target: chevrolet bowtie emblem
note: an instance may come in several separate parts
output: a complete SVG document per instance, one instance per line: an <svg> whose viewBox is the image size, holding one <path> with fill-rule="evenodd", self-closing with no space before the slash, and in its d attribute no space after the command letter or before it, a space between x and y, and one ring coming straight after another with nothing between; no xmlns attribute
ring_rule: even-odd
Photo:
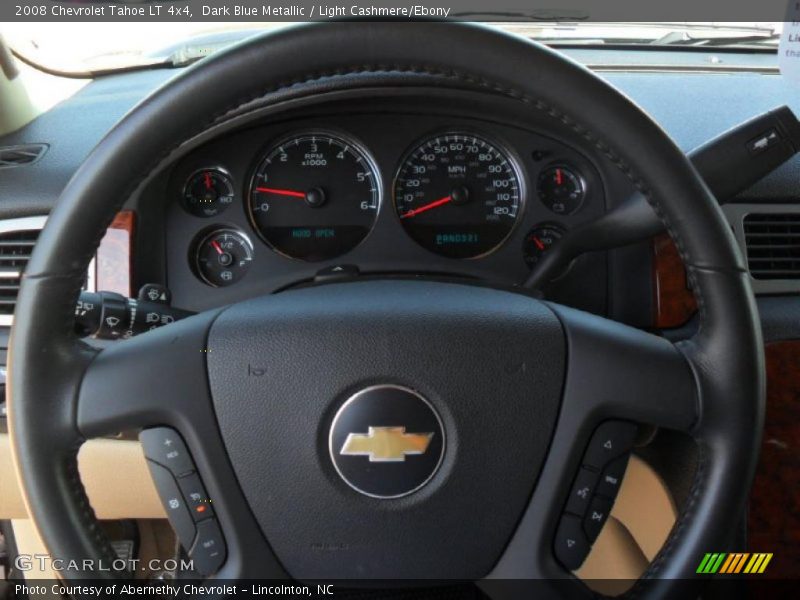
<svg viewBox="0 0 800 600"><path fill-rule="evenodd" d="M404 462L407 455L420 455L425 453L434 434L430 433L406 433L405 427L369 427L367 434L357 433L349 433L340 451L340 455L351 456L368 456L370 462Z"/></svg>

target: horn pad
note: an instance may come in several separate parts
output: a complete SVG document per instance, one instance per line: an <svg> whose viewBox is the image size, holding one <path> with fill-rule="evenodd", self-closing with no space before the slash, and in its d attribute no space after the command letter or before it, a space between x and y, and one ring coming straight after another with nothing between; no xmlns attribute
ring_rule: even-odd
<svg viewBox="0 0 800 600"><path fill-rule="evenodd" d="M445 432L440 418L431 404L415 391L395 385L370 386L354 394L338 411L331 426L329 436L329 450L332 462L342 479L355 490L370 497L388 499L401 497L413 493L430 481L441 463L445 446Z"/></svg>
<svg viewBox="0 0 800 600"><path fill-rule="evenodd" d="M467 285L418 281L364 281L299 289L234 305L221 314L210 331L208 350L209 379L221 433L240 485L266 537L289 574L300 579L479 579L492 570L530 499L550 441L558 412L565 365L565 342L559 320L544 303L522 295Z"/></svg>

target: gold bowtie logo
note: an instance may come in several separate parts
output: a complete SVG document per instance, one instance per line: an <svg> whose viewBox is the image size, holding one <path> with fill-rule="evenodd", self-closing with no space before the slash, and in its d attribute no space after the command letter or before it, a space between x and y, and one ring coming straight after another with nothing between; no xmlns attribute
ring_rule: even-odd
<svg viewBox="0 0 800 600"><path fill-rule="evenodd" d="M340 454L350 456L368 456L370 462L404 462L407 455L420 455L425 453L434 434L430 433L406 433L405 427L369 427L367 434L350 433L343 444Z"/></svg>

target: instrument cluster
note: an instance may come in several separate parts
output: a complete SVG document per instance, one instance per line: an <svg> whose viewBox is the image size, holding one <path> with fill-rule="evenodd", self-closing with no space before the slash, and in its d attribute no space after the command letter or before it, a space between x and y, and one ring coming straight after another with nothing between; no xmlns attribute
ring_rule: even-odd
<svg viewBox="0 0 800 600"><path fill-rule="evenodd" d="M528 157L502 138L476 129L442 128L419 137L406 148L397 148L394 171L382 171L368 144L346 130L318 128L296 130L268 142L251 162L240 181L225 164L224 155L183 174L179 202L187 215L212 224L201 227L194 237L188 261L194 274L203 283L213 287L233 286L245 278L256 254L268 251L281 259L314 263L343 259L370 236L381 213L391 213L395 227L428 253L453 262L486 258L506 245L532 204L553 219L534 223L523 236L522 248L515 251L529 268L560 239L567 227L557 219L579 214L592 194L602 199L602 192L591 188L596 176L587 177L586 169L558 152L536 150ZM234 226L225 220L235 210L244 210L248 227Z"/></svg>

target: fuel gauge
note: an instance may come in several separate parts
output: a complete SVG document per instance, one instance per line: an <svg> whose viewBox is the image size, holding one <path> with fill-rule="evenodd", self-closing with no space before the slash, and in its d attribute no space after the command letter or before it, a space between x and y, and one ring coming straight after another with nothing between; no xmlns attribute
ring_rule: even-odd
<svg viewBox="0 0 800 600"><path fill-rule="evenodd" d="M253 247L251 242L245 234L235 229L218 229L201 237L199 241L195 246L195 257L194 261L197 274L205 283L214 287L222 287L231 285L242 279L248 270L253 258Z"/></svg>

